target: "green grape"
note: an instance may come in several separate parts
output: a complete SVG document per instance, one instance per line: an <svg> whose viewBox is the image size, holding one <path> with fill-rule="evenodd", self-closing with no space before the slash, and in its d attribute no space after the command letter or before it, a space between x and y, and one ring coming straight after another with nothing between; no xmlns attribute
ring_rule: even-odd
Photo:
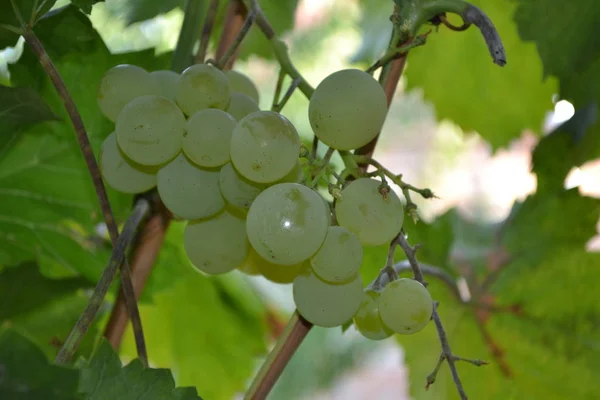
<svg viewBox="0 0 600 400"><path fill-rule="evenodd" d="M315 134L322 142L331 147L340 150L346 150L355 149L367 144L379 133L384 123L387 113L387 100L382 87L370 74L357 69L347 69L338 71L330 75L319 84L311 97L309 105L309 118L311 126Z"/></svg>
<svg viewBox="0 0 600 400"><path fill-rule="evenodd" d="M299 183L302 181L303 177L303 168L302 164L299 158L292 170L285 176L276 182L277 183Z"/></svg>
<svg viewBox="0 0 600 400"><path fill-rule="evenodd" d="M391 282L386 285L381 294L379 301L379 312L383 323L394 332L401 334L413 334L422 330L429 322L432 316L433 310L433 300L428 290L420 283L412 279L403 278Z"/></svg>
<svg viewBox="0 0 600 400"><path fill-rule="evenodd" d="M209 108L199 111L193 114L188 120L185 126L185 132L182 142L182 148L184 153L191 161L200 166L205 167L219 167L229 162L230 158L230 142L233 130L236 125L236 120L226 112L218 109Z"/></svg>
<svg viewBox="0 0 600 400"><path fill-rule="evenodd" d="M307 262L291 265L280 265L271 263L263 258L251 247L248 255L249 262L257 272L269 281L280 284L289 284L293 282L295 278L303 272L308 270L310 266Z"/></svg>
<svg viewBox="0 0 600 400"><path fill-rule="evenodd" d="M225 72L228 81L232 92L237 92L242 93L246 95L252 99L256 104L259 104L259 94L258 90L254 84L249 77L237 71L233 70L228 70L230 71Z"/></svg>
<svg viewBox="0 0 600 400"><path fill-rule="evenodd" d="M172 159L181 151L181 143L184 131L185 117L175 103L161 96L142 96L133 100L124 107L116 122L116 133L118 145L125 154L137 164L153 166L163 164Z"/></svg>
<svg viewBox="0 0 600 400"><path fill-rule="evenodd" d="M231 91L225 74L215 67L207 64L196 64L184 70L177 85L176 94L176 99L177 103L186 115L190 116L199 111L208 108L215 108L225 110L229 104L231 95Z"/></svg>
<svg viewBox="0 0 600 400"><path fill-rule="evenodd" d="M361 243L356 235L342 227L338 226L330 226L325 239L322 245L315 255L311 259L311 265L313 270L322 280L332 283L338 283L345 282L352 279L358 272L362 263L363 255L363 251Z"/></svg>
<svg viewBox="0 0 600 400"><path fill-rule="evenodd" d="M131 194L141 193L151 189L156 186L156 170L136 164L133 161L127 160L118 147L115 133L113 132L107 137L103 143L98 156L100 169L104 179L109 186L121 192Z"/></svg>
<svg viewBox="0 0 600 400"><path fill-rule="evenodd" d="M286 176L293 169L297 162L301 143L297 132L293 125L284 117L277 113L269 111L259 111L248 115L239 121L233 133L231 143L231 160L236 169L246 178L255 182L264 183L274 182Z"/></svg>
<svg viewBox="0 0 600 400"><path fill-rule="evenodd" d="M350 183L341 193L341 198L337 200L335 207L335 213L339 225L356 234L363 245L376 246L388 243L399 233L402 227L404 217L402 204L395 192L390 190L385 198L379 191L380 181L367 178L360 178Z"/></svg>
<svg viewBox="0 0 600 400"><path fill-rule="evenodd" d="M248 96L242 93L236 92L231 93L231 100L226 110L230 114L234 117L236 121L240 121L242 119L246 116L254 112L260 111L259 106Z"/></svg>
<svg viewBox="0 0 600 400"><path fill-rule="evenodd" d="M247 231L250 242L260 256L273 263L283 265L289 265L298 264L308 259L315 254L322 244L327 233L328 221L323 202L319 194L304 186L294 183L282 183L270 187L259 194L250 207L247 218Z"/></svg>
<svg viewBox="0 0 600 400"><path fill-rule="evenodd" d="M300 274L293 282L293 296L298 312L307 320L315 325L325 327L332 327L339 326L352 319L359 307L362 300L362 296L363 290L361 277L357 274L354 279L349 282L341 284L331 284L321 280L312 272Z"/></svg>
<svg viewBox="0 0 600 400"><path fill-rule="evenodd" d="M162 96L172 101L176 101L176 93L177 85L180 79L180 75L174 71L166 70L159 70L157 71L151 72L151 75L155 77L159 84L161 89Z"/></svg>
<svg viewBox="0 0 600 400"><path fill-rule="evenodd" d="M167 209L177 216L184 219L198 219L207 218L225 209L225 202L219 190L219 171L206 169L196 166L186 159L185 155L181 154L168 164L160 169L157 175L157 186L159 195Z"/></svg>
<svg viewBox="0 0 600 400"><path fill-rule="evenodd" d="M250 245L248 253L246 259L236 268L240 271L247 275L252 276L260 276L261 274L252 256L253 251L255 254L255 252Z"/></svg>
<svg viewBox="0 0 600 400"><path fill-rule="evenodd" d="M363 299L353 320L358 331L365 337L372 340L382 340L390 337L393 333L393 331L384 325L381 319L379 311L379 305L380 293L376 291L367 289L363 294Z"/></svg>
<svg viewBox="0 0 600 400"><path fill-rule="evenodd" d="M207 219L189 222L186 226L184 233L184 248L191 263L200 271L210 275L223 274L233 270L242 264L248 255L249 247L246 234L245 221L225 210L220 213Z"/></svg>
<svg viewBox="0 0 600 400"><path fill-rule="evenodd" d="M125 64L115 66L107 71L101 81L97 93L97 101L100 109L103 114L112 121L115 122L123 108L132 100L138 97L148 95L161 95L161 89L159 84L155 77L142 68L132 65Z"/></svg>
<svg viewBox="0 0 600 400"><path fill-rule="evenodd" d="M256 197L264 190L268 187L266 184L261 184L250 181L245 178L234 169L230 162L221 167L219 184L221 192L226 201L233 206L242 209L249 209Z"/></svg>

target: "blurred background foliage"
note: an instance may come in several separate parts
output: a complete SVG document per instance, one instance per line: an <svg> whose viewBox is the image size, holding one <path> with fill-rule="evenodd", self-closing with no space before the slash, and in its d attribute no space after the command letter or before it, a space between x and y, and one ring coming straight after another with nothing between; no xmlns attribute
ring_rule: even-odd
<svg viewBox="0 0 600 400"><path fill-rule="evenodd" d="M600 398L600 310L597 292L600 281L597 228L600 192L600 129L597 118L600 89L600 44L593 38L600 15L600 5L592 0L566 2L533 0L472 0L492 18L504 40L509 64L503 68L494 65L476 28L459 33L432 26L426 46L412 50L374 158L416 186L431 188L441 199L417 202L424 222L406 225L411 243L424 243L419 260L442 267L456 278L460 299L431 277L431 288L457 355L488 360L492 364L483 368L458 364L468 395L477 399ZM64 110L33 56L19 43L0 52L0 113L0 257L0 327L18 331L51 358L75 321L111 250L100 224L95 197ZM152 366L170 368L178 385L193 386L207 400L235 399L242 393L293 310L290 285L276 285L264 279L234 273L211 279L193 272L181 247L182 224L173 223L140 304ZM72 7L40 22L37 31L73 94L96 149L112 128L96 109L95 88L105 70L119 63L134 63L150 70L167 69L182 24L184 0L108 0L94 4L89 17ZM445 367L430 390L424 391L425 377L432 371L441 349L432 323L422 334L370 343L354 330L314 328L286 369L270 399L455 399L455 389ZM391 0L261 0L262 9L289 46L292 60L313 86L332 72L346 67L367 68L385 49L389 41ZM278 70L264 38L253 28L235 68L250 75L261 91L261 107L269 108ZM307 116L308 100L296 93L283 111L306 139L312 135ZM365 283L373 279L385 261L386 248L367 249L362 270ZM79 352L87 359L111 309L109 303ZM110 191L113 206L121 222L128 212L132 198ZM134 340L128 331L120 351L126 362L135 356ZM217 19L222 22L227 2L222 0ZM15 102L22 106L20 114L7 112ZM67 6L70 1L58 0L55 9ZM214 37L223 29L218 22ZM114 301L116 284L109 300Z"/></svg>

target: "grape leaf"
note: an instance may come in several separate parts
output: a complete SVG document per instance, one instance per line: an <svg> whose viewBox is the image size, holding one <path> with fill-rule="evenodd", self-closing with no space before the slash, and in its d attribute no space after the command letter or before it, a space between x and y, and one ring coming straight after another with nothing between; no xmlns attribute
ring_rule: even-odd
<svg viewBox="0 0 600 400"><path fill-rule="evenodd" d="M139 399L152 400L201 400L194 388L176 388L171 372L165 369L158 369L144 368L138 358L123 368L119 358L108 341L103 340L87 366L82 369L81 374L80 389L85 395L86 400L120 399L127 400Z"/></svg>
<svg viewBox="0 0 600 400"><path fill-rule="evenodd" d="M374 3L368 0L361 0L361 16L359 26L362 33L360 46L352 56L350 61L357 63L373 64L375 60L381 56L389 43L392 31L392 24L388 21L393 10L392 3L385 1Z"/></svg>
<svg viewBox="0 0 600 400"><path fill-rule="evenodd" d="M14 31L24 25L33 26L38 19L49 11L56 2L56 0L49 0L42 2L38 0L21 0L17 1L5 0L0 5L0 49L13 46L19 38L20 34Z"/></svg>
<svg viewBox="0 0 600 400"><path fill-rule="evenodd" d="M186 267L172 286L154 295L152 304L140 304L140 312L144 324L149 357L152 364L164 368L171 368L177 371L177 384L197 387L200 393L208 399L230 399L237 392L243 390L255 367L255 358L265 352L266 315L264 307L245 281L238 275L232 274L222 277L208 278L196 272L187 260L183 247L179 247L162 250L177 251L168 258L174 264L158 264L156 269L164 268L168 273L176 262ZM135 344L132 334L127 331L120 351L126 356L135 356ZM169 229L179 229L176 224Z"/></svg>
<svg viewBox="0 0 600 400"><path fill-rule="evenodd" d="M95 194L69 119L54 88L45 76L33 54L26 49L20 61L11 68L13 83L20 86L33 88L60 117L61 122L46 122L24 130L20 129L4 132L12 143L11 149L0 157L0 201L3 205L0 215L0 260L5 264L12 265L35 259L46 276L61 277L81 274L92 280L96 280L105 266L108 255L108 246L94 231L96 224L102 222ZM115 55L111 55L85 15L71 6L39 22L36 29L72 95L85 123L93 148L97 151L103 139L114 129L112 124L99 113L94 89L107 69L121 63L133 63L153 69L166 68L168 56L156 58L152 51ZM112 206L118 220L122 220L130 206L131 198L109 190Z"/></svg>
<svg viewBox="0 0 600 400"><path fill-rule="evenodd" d="M87 14L91 14L93 5L99 2L103 2L105 0L71 0L71 3L75 5L80 9Z"/></svg>
<svg viewBox="0 0 600 400"><path fill-rule="evenodd" d="M455 32L443 27L428 36L426 45L410 51L406 72L407 89L421 88L425 98L435 106L438 119L449 119L457 123L465 131L475 130L495 148L504 146L527 129L540 132L546 112L553 108L551 97L558 90L554 79L543 80L542 66L534 44L521 42L515 24L512 20L515 4L504 0L477 0L470 2L482 9L493 21L505 45L508 64L501 68L492 62L485 43L479 31L473 27L464 32Z"/></svg>
<svg viewBox="0 0 600 400"><path fill-rule="evenodd" d="M123 19L128 25L133 23L151 19L157 16L168 12L177 7L183 7L186 3L182 0L139 0L134 2L127 0L114 0L107 3L107 9L115 17Z"/></svg>
<svg viewBox="0 0 600 400"><path fill-rule="evenodd" d="M41 351L31 342L13 330L7 329L0 332L0 398L14 400L74 400L79 398L77 394L78 380L78 371L73 369L51 365Z"/></svg>

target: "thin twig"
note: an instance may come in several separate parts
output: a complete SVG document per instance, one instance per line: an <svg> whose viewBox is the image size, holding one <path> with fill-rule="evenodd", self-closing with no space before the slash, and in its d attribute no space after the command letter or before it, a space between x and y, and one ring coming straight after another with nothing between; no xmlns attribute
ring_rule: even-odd
<svg viewBox="0 0 600 400"><path fill-rule="evenodd" d="M371 74L379 68L386 65L393 60L400 57L404 55L413 48L424 45L427 37L431 31L427 33L418 36L413 40L403 45L393 48L388 49L386 52L379 60L366 70L366 72Z"/></svg>
<svg viewBox="0 0 600 400"><path fill-rule="evenodd" d="M62 78L39 39L32 30L27 30L23 35L26 41L38 59L42 67L52 82L68 114L73 126L84 158L94 186L104 220L108 230L114 248L117 243L119 234L117 225L115 221L97 162L95 157L81 116ZM138 354L143 363L147 364L147 359L143 331L133 287L128 263L125 261L121 266L122 289L124 294L129 315L132 321ZM113 281L117 269L104 272L109 285Z"/></svg>
<svg viewBox="0 0 600 400"><path fill-rule="evenodd" d="M300 82L300 79L294 79L291 83L288 89L284 94L284 95L279 101L277 104L273 106L272 110L278 112L280 112L286 104L293 94L296 89L297 89Z"/></svg>
<svg viewBox="0 0 600 400"><path fill-rule="evenodd" d="M251 8L244 22L232 43L229 46L224 54L219 58L218 57L217 66L219 69L223 69L228 64L230 59L236 54L243 40L248 33L256 17L256 0L253 0Z"/></svg>
<svg viewBox="0 0 600 400"><path fill-rule="evenodd" d="M199 48L196 54L195 61L196 64L204 63L212 32L219 4L219 0L211 0L206 15L201 35Z"/></svg>
<svg viewBox="0 0 600 400"><path fill-rule="evenodd" d="M445 26L451 30L459 32L464 31L470 27L472 25L469 23L467 23L463 21L463 23L461 26L457 26L451 23L444 14L443 14L439 16L439 18L442 23Z"/></svg>
<svg viewBox="0 0 600 400"><path fill-rule="evenodd" d="M286 75L286 73L284 69L280 69L278 76L278 78L275 89L271 108L271 111L275 111L279 102L279 100L281 96L281 92L283 88L283 83L285 79Z"/></svg>
<svg viewBox="0 0 600 400"><path fill-rule="evenodd" d="M149 202L145 199L139 199L124 226L121 234L115 244L109 262L92 294L84 311L71 331L66 339L55 360L56 364L66 364L71 360L84 336L95 317L110 287L113 278L118 268L124 261L127 248L133 239L140 224L148 214L151 209ZM147 365L147 357L142 360Z"/></svg>
<svg viewBox="0 0 600 400"><path fill-rule="evenodd" d="M221 59L233 42L242 28L247 12L245 7L241 0L230 0L227 10L223 29L216 52L215 57L216 60ZM231 69L237 57L237 52L233 56L229 57L229 62L222 68L225 70Z"/></svg>
<svg viewBox="0 0 600 400"><path fill-rule="evenodd" d="M310 159L313 161L316 159L318 151L319 141L318 137L315 134L314 138L313 136L312 147L310 155Z"/></svg>

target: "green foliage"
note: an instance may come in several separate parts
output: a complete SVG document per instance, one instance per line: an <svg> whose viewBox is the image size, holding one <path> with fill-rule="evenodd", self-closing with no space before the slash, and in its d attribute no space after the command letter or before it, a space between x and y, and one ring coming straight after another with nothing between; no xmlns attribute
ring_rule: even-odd
<svg viewBox="0 0 600 400"><path fill-rule="evenodd" d="M31 342L13 330L7 329L0 332L0 369L2 373L2 379L0 379L0 398L14 400L74 400L79 398L77 394L78 380L78 371L73 369L50 365L42 352Z"/></svg>
<svg viewBox="0 0 600 400"><path fill-rule="evenodd" d="M90 14L92 10L92 6L97 3L105 0L71 0L71 3L78 7L79 8L84 12L87 14Z"/></svg>
<svg viewBox="0 0 600 400"><path fill-rule="evenodd" d="M123 19L128 25L133 23L151 19L161 14L166 13L177 7L183 7L186 3L182 0L139 0L135 1L123 0L113 0L107 2L108 9L115 17Z"/></svg>
<svg viewBox="0 0 600 400"><path fill-rule="evenodd" d="M89 364L82 369L79 390L84 393L86 400L130 399L165 400L200 400L195 389L191 388L175 388L175 383L170 370L144 368L139 360L134 360L123 368L119 357L108 342L103 340L99 346Z"/></svg>
<svg viewBox="0 0 600 400"><path fill-rule="evenodd" d="M20 35L19 31L24 27L29 26L33 26L39 18L52 8L56 0L50 0L43 2L36 0L4 0L0 6L0 49L14 45L17 41Z"/></svg>

